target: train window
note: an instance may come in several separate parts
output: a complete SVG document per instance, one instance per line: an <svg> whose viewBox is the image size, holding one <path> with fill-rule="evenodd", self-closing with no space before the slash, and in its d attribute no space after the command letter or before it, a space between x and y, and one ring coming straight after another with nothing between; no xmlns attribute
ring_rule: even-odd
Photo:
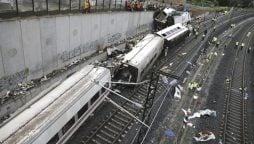
<svg viewBox="0 0 254 144"><path fill-rule="evenodd" d="M62 129L63 134L65 134L72 126L75 122L75 118L74 117L72 118L66 123Z"/></svg>
<svg viewBox="0 0 254 144"><path fill-rule="evenodd" d="M84 105L78 112L78 118L80 118L88 109L88 103Z"/></svg>
<svg viewBox="0 0 254 144"><path fill-rule="evenodd" d="M92 105L99 97L99 92L98 92L92 97L91 102Z"/></svg>
<svg viewBox="0 0 254 144"><path fill-rule="evenodd" d="M59 139L58 133L56 133L55 136L50 139L47 143L48 144L56 144Z"/></svg>
<svg viewBox="0 0 254 144"><path fill-rule="evenodd" d="M163 37L164 35L164 37L168 35L164 34L166 33L162 34Z"/></svg>

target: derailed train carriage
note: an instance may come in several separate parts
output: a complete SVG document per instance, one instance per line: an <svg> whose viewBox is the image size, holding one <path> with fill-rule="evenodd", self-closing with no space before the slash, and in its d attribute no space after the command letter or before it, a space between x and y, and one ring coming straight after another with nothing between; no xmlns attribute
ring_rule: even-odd
<svg viewBox="0 0 254 144"><path fill-rule="evenodd" d="M133 49L133 50L128 53L123 57L122 64L119 69L118 74L116 77L118 79L129 82L139 82L141 81L143 77L152 66L159 56L164 49L164 47L171 47L178 43L180 41L187 37L189 35L189 31L187 27L186 27L181 24L178 24L171 26L164 29L154 34L149 34L140 41Z"/></svg>
<svg viewBox="0 0 254 144"><path fill-rule="evenodd" d="M105 89L93 81L100 81L100 84L106 87L110 87L111 76L109 70L105 68L101 67L96 67L93 65L88 65L83 68L79 71L69 77L58 86L52 90L44 96L39 100L34 103L19 114L11 119L0 126L0 143L7 144L34 144L57 143L61 144L66 142L72 135L82 124L89 116L103 101L109 92Z"/></svg>
<svg viewBox="0 0 254 144"><path fill-rule="evenodd" d="M120 79L124 81L133 82L140 82L145 73L148 71L159 56L163 48L164 43L164 39L161 37L155 34L149 34L143 38L133 49L133 50L126 54L123 59L122 61L122 65L120 66L118 79Z"/></svg>
<svg viewBox="0 0 254 144"><path fill-rule="evenodd" d="M180 42L181 41L183 41L188 35L189 37L190 32L188 28L179 23L174 25L161 30L162 31L158 31L156 34L160 36L165 39L165 44L167 47L171 47Z"/></svg>

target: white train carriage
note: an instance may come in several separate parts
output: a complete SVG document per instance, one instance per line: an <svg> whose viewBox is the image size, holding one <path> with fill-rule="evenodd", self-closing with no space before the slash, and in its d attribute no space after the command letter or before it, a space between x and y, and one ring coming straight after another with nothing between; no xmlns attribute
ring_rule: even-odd
<svg viewBox="0 0 254 144"><path fill-rule="evenodd" d="M189 12L183 12L177 11L173 17L174 21L174 24L178 24L179 23L183 25L187 26L187 24L189 24L191 20L191 17Z"/></svg>
<svg viewBox="0 0 254 144"><path fill-rule="evenodd" d="M0 143L7 144L34 144L57 143L61 144L66 142L70 137L80 126L98 106L102 103L109 91L106 90L93 82L95 80L100 81L101 84L109 88L111 79L110 73L108 69L101 67L96 67L92 65L88 65L83 68L71 76L39 100L26 109L17 116L13 118L0 128Z"/></svg>
<svg viewBox="0 0 254 144"><path fill-rule="evenodd" d="M179 23L174 25L161 30L156 33L157 34L166 40L166 42L164 42L168 45L166 46L172 46L181 40L185 38L189 35L189 29L181 24Z"/></svg>
<svg viewBox="0 0 254 144"><path fill-rule="evenodd" d="M134 47L132 51L131 51L125 55L119 70L120 77L117 77L125 81L134 82L139 82L147 71L150 69L153 64L157 59L163 49L164 41L164 39L154 34L148 34Z"/></svg>

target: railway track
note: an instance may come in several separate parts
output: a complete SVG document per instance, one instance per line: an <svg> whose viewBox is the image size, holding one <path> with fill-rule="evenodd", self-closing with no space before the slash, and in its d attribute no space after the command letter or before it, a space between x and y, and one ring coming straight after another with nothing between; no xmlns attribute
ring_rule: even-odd
<svg viewBox="0 0 254 144"><path fill-rule="evenodd" d="M82 143L91 144L109 144L120 143L122 138L124 138L126 134L133 124L134 124L135 120L124 112L120 110L116 109L107 116L106 117L99 125L99 126L94 129L82 142ZM143 105L144 104L148 89L149 84L147 83L142 85L134 91L130 99ZM130 112L137 117L141 116L143 109L139 108L135 106L131 103L130 102L126 102L121 105L121 106ZM185 55L186 58L193 53L196 49L192 49L199 43L194 43L196 44L192 47L183 47L177 50L177 52L186 51L187 48L189 53ZM162 83L162 80L159 80L159 84L157 88L157 92L156 95L158 95L165 90L165 88ZM162 65L158 65L162 62L166 63L165 62L169 60L169 59L172 60L177 57L175 57L165 58L165 57L159 61L156 66L157 67L161 66ZM171 68L177 68L183 65L175 65L177 66ZM177 60L181 60L178 57Z"/></svg>
<svg viewBox="0 0 254 144"><path fill-rule="evenodd" d="M227 79L226 84L227 88L224 103L225 103L224 108L223 119L223 123L221 126L221 133L223 141L224 144L248 144L247 123L247 110L246 101L244 98L246 94L246 84L245 69L247 50L249 41L250 43L251 37L247 37L247 40L246 37L247 33L254 30L254 25L251 25L248 29L244 34L241 44L243 42L248 44L242 49L238 47L235 54L235 60L234 60L232 65L230 77Z"/></svg>
<svg viewBox="0 0 254 144"><path fill-rule="evenodd" d="M136 121L130 116L123 111L119 110L120 109L115 109L108 115L100 123L90 134L85 137L82 138L82 143L91 144L109 144L120 143L122 138L124 138L126 134L128 131ZM164 57L160 59L160 60L156 62L155 67L160 68L164 65L168 65L167 61L174 61L174 66L170 66L171 69L178 69L181 67L185 67L186 65L186 60L192 56L194 52L198 52L197 48L195 47L198 47L200 43L197 41L193 41L194 37L193 35L192 37L185 41L188 43L192 43L192 46L182 47L176 50L176 53L181 53L185 52L187 54L183 56L179 55L175 55L174 57ZM149 84L147 83L142 85L133 92L129 98L133 101L140 103L142 105L144 105L148 89ZM131 103L129 102L124 102L124 103L120 105L127 110L132 114L137 117L140 117L143 111L143 109L135 106ZM156 95L158 95L164 91L165 91L165 86L163 86L162 81L163 80L159 80L159 84L157 88ZM201 39L200 35L198 39ZM177 74L175 70L174 72L176 74Z"/></svg>
<svg viewBox="0 0 254 144"><path fill-rule="evenodd" d="M117 143L121 142L121 138L125 137L125 135L134 123L135 121L132 117L128 115L123 111L122 111L118 109L110 113L110 115L106 117L106 118L100 125L100 126L95 129L86 139L83 143L90 144L105 144L109 143L110 144ZM133 96L130 98L133 102L134 101L143 105L147 94L148 84L144 84L134 92ZM137 117L139 117L142 113L143 109L141 108L136 107L136 106L129 102L126 102L121 106ZM158 90L159 91L163 91L164 88L161 83L159 83Z"/></svg>
<svg viewBox="0 0 254 144"><path fill-rule="evenodd" d="M120 143L125 136L128 131L136 121L130 116L121 110L115 109L102 120L88 135L82 138L82 143L93 144L109 144ZM170 66L170 69L173 69L172 74L181 75L181 73L176 71L180 70L183 72L186 65L188 59L193 59L193 53L197 53L201 47L199 41L201 40L201 36L199 36L197 41L193 41L194 37L195 36L191 36L185 43L192 43L192 45L190 46L181 47L174 52L179 54L172 57L164 57L155 63L158 63L153 67L161 69L164 66ZM129 98L130 99L143 105L146 97L149 84L143 84L132 93ZM121 106L127 110L132 114L137 117L141 116L143 109L135 106L129 102L124 102ZM161 79L158 86L156 95L158 95L165 90L165 88L162 83ZM206 25L206 28L214 26L212 25ZM200 31L204 31L205 27L203 27ZM184 55L179 55L182 53L187 53ZM168 63L173 62L173 66Z"/></svg>

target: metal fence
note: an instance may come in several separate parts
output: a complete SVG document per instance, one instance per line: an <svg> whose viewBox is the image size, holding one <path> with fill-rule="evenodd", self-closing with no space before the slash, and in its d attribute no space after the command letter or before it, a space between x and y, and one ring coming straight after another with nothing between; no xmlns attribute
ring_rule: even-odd
<svg viewBox="0 0 254 144"><path fill-rule="evenodd" d="M38 15L52 14L63 13L67 13L82 12L84 8L84 4L85 0L0 0L0 17L5 18L16 16ZM90 8L92 12L95 11L117 10L125 9L125 4L127 0L89 0L90 4Z"/></svg>

